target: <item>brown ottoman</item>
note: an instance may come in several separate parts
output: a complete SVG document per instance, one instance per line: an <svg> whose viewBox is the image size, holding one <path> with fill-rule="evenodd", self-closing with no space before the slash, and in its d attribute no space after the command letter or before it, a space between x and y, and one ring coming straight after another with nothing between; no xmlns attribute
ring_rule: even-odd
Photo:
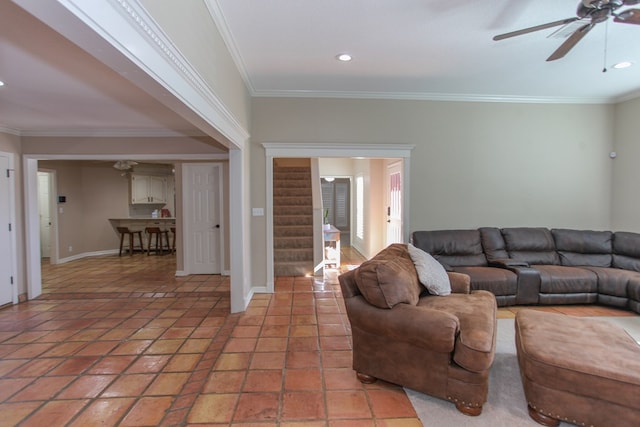
<svg viewBox="0 0 640 427"><path fill-rule="evenodd" d="M530 416L538 423L549 426L557 426L561 420L582 426L623 427L640 427L640 345L621 328L602 319L582 318L526 309L517 312L515 324L516 347L521 376Z"/></svg>

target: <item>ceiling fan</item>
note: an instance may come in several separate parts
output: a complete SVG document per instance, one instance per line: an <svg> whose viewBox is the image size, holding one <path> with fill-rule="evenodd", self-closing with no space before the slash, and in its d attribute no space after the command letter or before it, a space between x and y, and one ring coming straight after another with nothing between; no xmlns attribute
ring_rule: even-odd
<svg viewBox="0 0 640 427"><path fill-rule="evenodd" d="M614 18L614 22L627 23L636 25L640 25L640 9L627 9L619 12L615 12L621 7L639 4L640 0L581 0L577 8L576 16L507 33L497 35L492 39L497 41L545 29L568 24L577 21L583 20L587 22L572 33L547 59L547 61L553 61L563 57L590 31L598 24L607 21L612 15Z"/></svg>
<svg viewBox="0 0 640 427"><path fill-rule="evenodd" d="M132 169L132 167L138 164L138 162L127 160L118 160L113 166L114 168L119 170L124 171Z"/></svg>

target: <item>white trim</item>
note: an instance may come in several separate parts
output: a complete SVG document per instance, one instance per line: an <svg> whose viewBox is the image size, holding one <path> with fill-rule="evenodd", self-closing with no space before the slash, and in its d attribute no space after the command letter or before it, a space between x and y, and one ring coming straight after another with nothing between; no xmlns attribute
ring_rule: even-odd
<svg viewBox="0 0 640 427"><path fill-rule="evenodd" d="M38 207L37 176L38 160L27 156L23 156L23 168L25 216L25 235L26 257L27 281L27 291L28 299L33 299L42 294L42 282L40 252L39 220Z"/></svg>
<svg viewBox="0 0 640 427"><path fill-rule="evenodd" d="M613 104L632 95L620 97L567 97L512 95L468 94L412 92L378 92L330 91L292 90L253 90L250 94L254 97L289 98L324 98L357 99L402 100L461 102L519 103L570 104Z"/></svg>
<svg viewBox="0 0 640 427"><path fill-rule="evenodd" d="M13 278L12 293L12 300L13 304L17 304L19 301L19 296L18 289L21 277L20 273L17 267L17 261L18 257L16 233L18 233L16 221L16 193L15 160L16 154L8 152L4 152L0 151L0 156L7 157L7 161L9 170L9 188L8 192L9 204L9 221L11 225L10 242L10 260L9 264L11 269L10 273Z"/></svg>
<svg viewBox="0 0 640 427"><path fill-rule="evenodd" d="M19 136L38 137L195 137L204 136L204 133L191 130L152 129L99 129L93 128L91 129L62 129L40 130L26 130L17 132Z"/></svg>
<svg viewBox="0 0 640 427"><path fill-rule="evenodd" d="M230 269L232 273L230 278L231 298L231 313L245 311L251 299L254 292L251 282L251 259L250 250L252 243L250 239L249 194L249 187L248 178L242 171L249 171L249 154L246 150L230 149L229 166L229 207L230 240L229 244L230 252Z"/></svg>
<svg viewBox="0 0 640 427"><path fill-rule="evenodd" d="M102 155L45 154L23 154L24 202L26 260L27 282L27 293L29 299L34 299L42 293L42 285L40 251L39 220L37 198L37 182L38 160L158 160L174 161L191 160L205 161L210 160L228 160L228 154L177 154L173 155L157 154L148 154L126 155L122 154ZM232 288L232 299L235 292Z"/></svg>
<svg viewBox="0 0 640 427"><path fill-rule="evenodd" d="M199 161L228 160L229 156L227 153L219 154L30 154L26 153L22 157L37 160L127 160L136 160L170 161Z"/></svg>
<svg viewBox="0 0 640 427"><path fill-rule="evenodd" d="M311 143L288 143L266 142L261 144L267 152L267 156L284 158L297 157L311 157L334 158L356 157L369 158L401 158L410 157L411 152L415 146L411 144L386 144L352 143L319 142Z"/></svg>
<svg viewBox="0 0 640 427"><path fill-rule="evenodd" d="M101 256L118 254L120 249L110 249L108 250L86 252L73 255L72 256L58 259L58 264L62 264L84 258Z"/></svg>
<svg viewBox="0 0 640 427"><path fill-rule="evenodd" d="M233 37L221 7L218 0L205 0L205 4L210 13L231 56L242 78L250 93L250 94L254 94L255 90L241 54Z"/></svg>
<svg viewBox="0 0 640 427"><path fill-rule="evenodd" d="M274 242L273 227L273 158L312 158L316 157L329 158L337 158L354 157L371 159L376 158L399 158L403 160L403 194L409 194L410 169L409 165L412 149L416 146L409 144L387 144L318 142L314 143L288 143L266 142L261 144L265 148L266 168L266 183L266 246L265 251L267 266L266 264L267 283L266 292L272 292L274 280L274 253L273 246ZM409 225L410 197L406 196L403 199L403 234L405 243L409 241Z"/></svg>

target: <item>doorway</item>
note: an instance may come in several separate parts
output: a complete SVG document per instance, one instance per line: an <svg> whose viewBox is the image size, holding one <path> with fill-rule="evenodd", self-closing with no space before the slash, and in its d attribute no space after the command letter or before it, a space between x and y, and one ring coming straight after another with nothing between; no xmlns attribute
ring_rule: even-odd
<svg viewBox="0 0 640 427"><path fill-rule="evenodd" d="M395 162L387 165L386 184L387 226L386 235L386 246L395 243L400 243L403 241L402 228L403 230L402 217L402 166L400 162Z"/></svg>
<svg viewBox="0 0 640 427"><path fill-rule="evenodd" d="M37 174L38 180L38 208L40 231L40 254L42 259L49 259L51 263L56 263L55 248L54 241L55 243L55 206L54 201L56 193L55 188L55 171L39 170Z"/></svg>
<svg viewBox="0 0 640 427"><path fill-rule="evenodd" d="M183 240L186 244L184 248L185 270L187 274L221 274L222 235L221 231L222 223L222 166L218 163L194 163L183 165L183 207L185 236Z"/></svg>

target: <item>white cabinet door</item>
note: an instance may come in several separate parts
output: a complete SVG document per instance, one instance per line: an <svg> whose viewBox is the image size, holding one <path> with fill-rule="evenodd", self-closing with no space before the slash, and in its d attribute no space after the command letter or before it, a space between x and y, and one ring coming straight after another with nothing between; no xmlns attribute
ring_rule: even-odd
<svg viewBox="0 0 640 427"><path fill-rule="evenodd" d="M166 177L131 174L131 204L162 204L166 203L167 197L167 181Z"/></svg>
<svg viewBox="0 0 640 427"><path fill-rule="evenodd" d="M166 203L167 199L167 181L166 177L162 177L150 176L148 183L148 193L151 203Z"/></svg>
<svg viewBox="0 0 640 427"><path fill-rule="evenodd" d="M148 176L138 175L131 175L131 203L134 204L150 203L148 194L149 178Z"/></svg>

